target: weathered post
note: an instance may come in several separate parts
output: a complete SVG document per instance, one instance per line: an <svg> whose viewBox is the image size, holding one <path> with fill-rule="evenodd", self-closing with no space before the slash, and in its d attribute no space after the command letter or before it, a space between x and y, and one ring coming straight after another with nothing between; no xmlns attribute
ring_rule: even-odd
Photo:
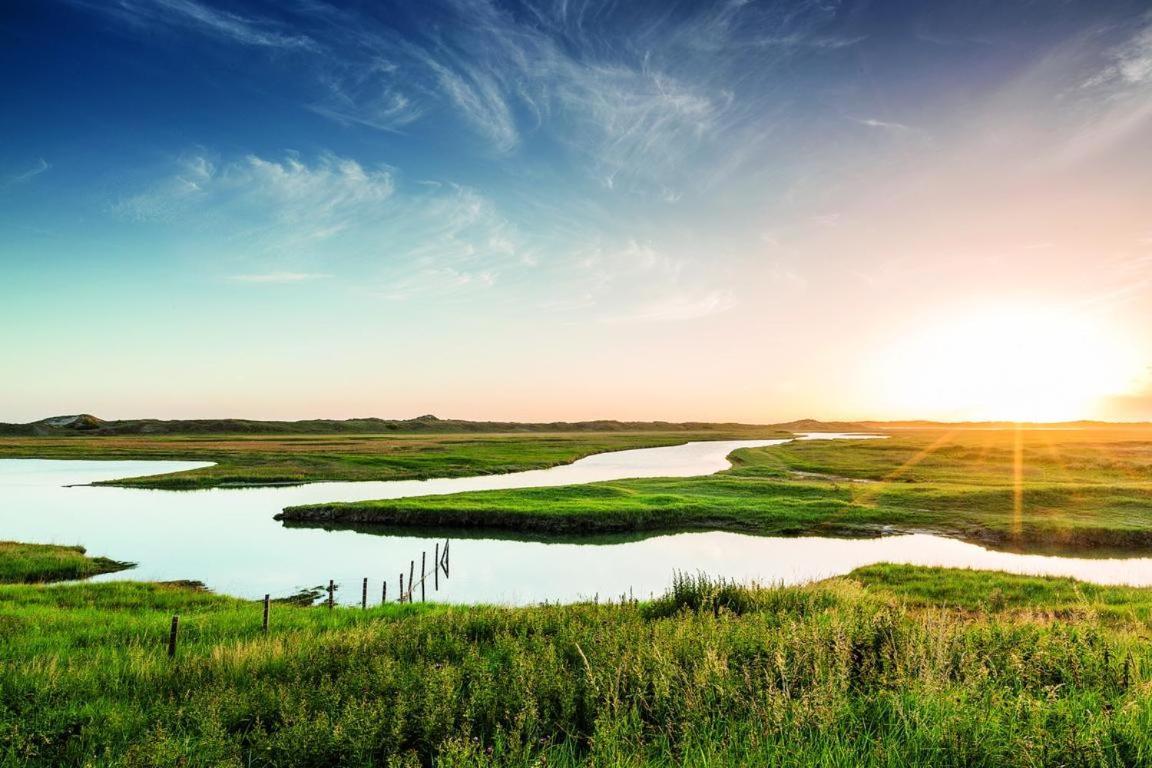
<svg viewBox="0 0 1152 768"><path fill-rule="evenodd" d="M435 546L434 565L434 590L438 591L440 564L440 549L439 542L436 542Z"/></svg>
<svg viewBox="0 0 1152 768"><path fill-rule="evenodd" d="M421 579L420 583L421 589L421 602L425 601L426 566L426 552L422 552L422 558Z"/></svg>
<svg viewBox="0 0 1152 768"><path fill-rule="evenodd" d="M264 597L263 604L262 631L267 634L269 627L270 601L270 595L266 594Z"/></svg>
<svg viewBox="0 0 1152 768"><path fill-rule="evenodd" d="M387 602L387 582L384 578L382 588L382 605Z"/></svg>
<svg viewBox="0 0 1152 768"><path fill-rule="evenodd" d="M449 543L450 543L447 539L444 546L444 572L447 579L449 576L449 567L450 563L449 556Z"/></svg>
<svg viewBox="0 0 1152 768"><path fill-rule="evenodd" d="M167 654L170 659L174 659L176 655L179 623L179 615L174 615L171 621L170 632L168 642Z"/></svg>
<svg viewBox="0 0 1152 768"><path fill-rule="evenodd" d="M404 574L401 572L399 576L399 585L398 602L404 602Z"/></svg>
<svg viewBox="0 0 1152 768"><path fill-rule="evenodd" d="M408 590L406 594L408 603L412 601L412 596L414 589L414 559L410 561L410 570L408 584Z"/></svg>
<svg viewBox="0 0 1152 768"><path fill-rule="evenodd" d="M327 591L328 593L327 606L330 610L334 608L334 594L335 588L334 581L330 579Z"/></svg>
<svg viewBox="0 0 1152 768"><path fill-rule="evenodd" d="M366 576L363 580L362 593L362 609L367 609L368 578Z"/></svg>

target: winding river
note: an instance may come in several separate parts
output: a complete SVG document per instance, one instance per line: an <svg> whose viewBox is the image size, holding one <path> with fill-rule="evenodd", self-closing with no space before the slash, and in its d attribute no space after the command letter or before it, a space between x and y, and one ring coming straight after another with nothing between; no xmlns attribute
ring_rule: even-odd
<svg viewBox="0 0 1152 768"><path fill-rule="evenodd" d="M764 583L797 583L846 573L862 565L885 562L1004 570L1019 573L1071 576L1098 583L1152 585L1152 558L1075 558L998 552L947 538L921 534L889 536L875 539L785 538L714 532L574 538L519 537L494 534L374 529L332 529L281 525L272 516L288 505L571 484L629 478L705 475L730 467L726 457L736 449L781 444L783 440L694 442L678 446L602 453L556 468L501 475L418 481L318 483L292 487L163 491L84 485L98 481L191 469L205 465L191 462L120 461L0 460L0 539L83 545L92 553L138 563L136 568L97 579L199 580L215 591L245 597L282 596L335 579L345 602L358 602L362 577L369 577L371 599L379 600L383 578L394 598L399 574L426 551L430 561L436 542L451 538L450 576L429 599L462 603L489 602L517 604L627 595L645 597L664 590L676 569ZM859 438L863 435L803 435L799 439Z"/></svg>

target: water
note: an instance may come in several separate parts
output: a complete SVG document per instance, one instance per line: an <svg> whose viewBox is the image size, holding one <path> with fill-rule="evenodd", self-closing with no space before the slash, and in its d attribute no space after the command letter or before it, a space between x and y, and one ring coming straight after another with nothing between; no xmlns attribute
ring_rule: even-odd
<svg viewBox="0 0 1152 768"><path fill-rule="evenodd" d="M216 591L244 597L281 596L336 579L345 602L358 602L362 577L370 577L370 598L379 600L382 579L388 578L390 597L396 596L398 576L425 551L429 557L446 532L285 526L272 519L283 507L303 503L358 500L588 482L637 477L703 475L728 468L727 455L737 448L771 446L785 441L704 441L671 447L604 453L553 469L484 477L392 482L318 483L298 487L164 491L76 485L103 480L192 469L204 464L188 462L0 460L0 539L83 545L92 553L138 563L137 568L97 579L200 580ZM920 534L861 539L762 537L722 532L551 538L451 532L451 578L442 581L435 599L456 602L527 603L617 597L627 592L641 598L664 590L676 569L765 583L798 583L845 573L857 567L880 562L994 569L1020 573L1070 576L1098 583L1152 585L1152 558L1076 558L996 552L952 539ZM861 436L811 435L800 439Z"/></svg>

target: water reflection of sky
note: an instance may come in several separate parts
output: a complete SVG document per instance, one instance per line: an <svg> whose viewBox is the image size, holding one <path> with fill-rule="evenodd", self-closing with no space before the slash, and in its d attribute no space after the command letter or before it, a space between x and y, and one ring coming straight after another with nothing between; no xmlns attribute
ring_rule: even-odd
<svg viewBox="0 0 1152 768"><path fill-rule="evenodd" d="M370 596L377 600L385 577L394 596L399 574L427 551L430 565L438 533L423 531L362 532L350 529L286 528L271 518L284 506L311 502L384 498L472 490L564 484L630 477L708 474L728 467L726 456L737 447L769 444L773 441L719 441L603 454L562 467L510 475L423 481L314 484L289 488L223 489L178 492L66 485L122 477L174 471L200 465L186 462L4 460L0 462L0 511L4 539L84 545L93 553L139 563L137 568L100 579L201 580L217 591L242 596L283 595L333 579L344 586L344 600L358 602L362 577L370 577ZM920 534L871 539L775 538L720 532L695 532L639 538L608 537L602 545L589 545L593 539L559 541L470 536L452 540L451 578L442 582L438 600L519 603L617 597L630 592L640 598L664 590L676 569L767 583L797 583L845 573L862 565L884 562L1005 570L1019 573L1070 576L1098 583L1152 585L1152 558L1078 558L996 552L955 540Z"/></svg>

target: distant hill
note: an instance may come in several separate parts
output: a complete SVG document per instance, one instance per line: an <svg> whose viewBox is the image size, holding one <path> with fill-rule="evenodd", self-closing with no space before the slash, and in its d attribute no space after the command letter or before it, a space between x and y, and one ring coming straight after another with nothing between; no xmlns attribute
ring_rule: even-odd
<svg viewBox="0 0 1152 768"><path fill-rule="evenodd" d="M89 414L52 417L25 424L0 424L0 436L37 436L185 434L339 434L557 432L680 432L702 432L765 431L773 429L769 426L732 423L712 423L628 422L611 420L535 423L476 421L441 419L431 415L399 420L372 418L337 420L270 421L238 419L172 420L143 419L129 420L104 420Z"/></svg>
<svg viewBox="0 0 1152 768"><path fill-rule="evenodd" d="M154 419L104 420L89 414L50 417L26 424L0 423L0 436L156 435L263 434L505 433L547 432L759 432L879 432L906 429L1006 429L1016 426L1009 422L868 421L852 422L803 419L783 423L763 425L736 423L685 422L643 422L608 420L534 423L458 420L426 415L411 419L364 418L341 420L272 421L239 419L163 420ZM1033 428L1092 429L1121 428L1150 428L1152 424L1078 421L1049 424L1028 424Z"/></svg>
<svg viewBox="0 0 1152 768"><path fill-rule="evenodd" d="M958 430L1003 429L1012 429L1017 426L1017 422L999 421L981 421L947 422L920 420L910 421L864 421L859 424L863 429L884 430L917 429L954 429ZM1117 422L1086 420L1060 422L1023 422L1024 429L1125 429L1129 428L1140 429L1152 428L1152 422Z"/></svg>
<svg viewBox="0 0 1152 768"><path fill-rule="evenodd" d="M864 423L835 421L828 422L812 419L802 419L770 426L785 431L800 433L823 432L839 432L844 433L865 432L876 428L875 425L867 427Z"/></svg>

